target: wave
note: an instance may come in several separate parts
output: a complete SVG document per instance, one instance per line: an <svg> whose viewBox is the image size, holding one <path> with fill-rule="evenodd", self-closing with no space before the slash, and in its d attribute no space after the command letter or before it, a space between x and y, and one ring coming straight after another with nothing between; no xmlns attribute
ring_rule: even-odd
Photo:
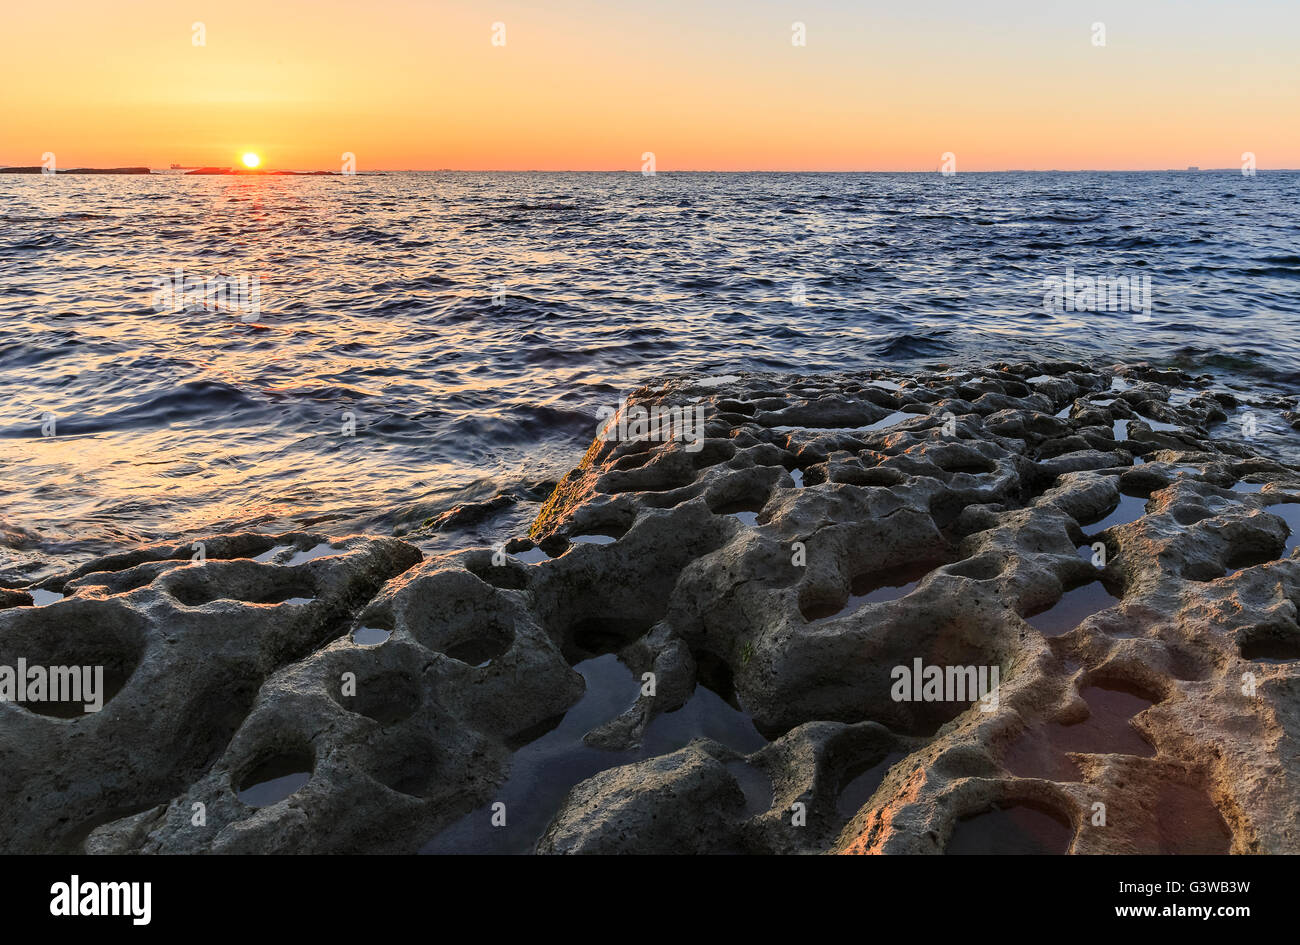
<svg viewBox="0 0 1300 945"><path fill-rule="evenodd" d="M1297 174L1260 175L1245 192L1227 175L903 175L520 175L396 174L369 179L366 194L305 180L239 184L236 200L127 179L109 180L73 208L36 193L7 198L0 224L0 390L6 409L7 516L62 554L69 530L169 535L210 523L331 521L411 529L457 505L492 503L503 491L518 498L498 515L426 538L442 544L513 526L532 506L513 484L562 477L591 440L596 409L664 372L831 371L1037 357L1181 362L1293 401L1300 377L1300 299L1290 285L1300 271ZM157 314L146 304L149 275L180 266L193 273L259 274L264 298L254 324L199 311ZM1071 266L1079 274L1150 274L1154 318L1137 327L1125 313L1045 313L1042 280ZM58 414L60 436L95 438L94 449L31 443L44 410ZM356 415L355 435L341 433L345 409Z"/></svg>

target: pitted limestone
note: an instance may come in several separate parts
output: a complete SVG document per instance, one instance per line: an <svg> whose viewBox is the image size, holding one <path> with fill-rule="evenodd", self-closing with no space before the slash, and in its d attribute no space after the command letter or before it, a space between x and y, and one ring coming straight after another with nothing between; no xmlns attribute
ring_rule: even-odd
<svg viewBox="0 0 1300 945"><path fill-rule="evenodd" d="M702 442L596 442L541 509L528 538L424 561L401 541L302 535L208 538L206 563L190 564L190 545L131 550L41 585L68 598L36 609L14 593L0 612L0 658L37 655L53 660L93 651L121 680L102 714L72 721L0 705L4 849L171 852L410 851L492 800L523 747L550 731L584 694L578 663L616 652L634 679L655 678L652 692L635 690L581 741L610 758L609 769L575 784L539 841L542 852L697 850L703 852L933 852L968 847L992 823L1064 825L1072 852L1300 851L1296 739L1300 729L1300 562L1290 524L1300 498L1300 472L1256 453L1228 416L1239 402L1175 371L1042 363L989 365L983 371L805 378L733 375L720 385L669 379L634 394L631 404L704 408ZM707 740L619 766L667 712L681 711L701 684L746 711L771 743L748 755ZM892 669L915 665L998 669L995 701L894 699ZM1116 598L1047 636L1025 621L1096 581ZM239 799L245 784L265 772L311 772L287 797L257 808ZM361 646L351 634L364 627L378 640Z"/></svg>

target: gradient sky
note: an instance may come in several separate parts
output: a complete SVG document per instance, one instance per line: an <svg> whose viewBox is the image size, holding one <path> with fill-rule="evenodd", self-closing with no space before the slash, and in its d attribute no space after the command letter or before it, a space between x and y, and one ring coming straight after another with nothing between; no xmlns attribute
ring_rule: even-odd
<svg viewBox="0 0 1300 945"><path fill-rule="evenodd" d="M352 151L359 169L639 169L643 151L654 151L658 169L935 170L944 152L954 152L960 170L1238 167L1244 150L1256 153L1260 168L1300 167L1300 0L1056 0L889 0L589 0L342 3L337 0L117 0L67 0L57 5L9 4L0 33L0 164L37 164L52 151L59 166L235 164L243 150L259 151L266 166L333 169ZM807 47L791 46L791 23L806 23ZM491 46L492 23L506 23L506 46ZM1092 46L1092 23L1105 23L1107 46ZM192 45L193 22L206 26L206 46Z"/></svg>

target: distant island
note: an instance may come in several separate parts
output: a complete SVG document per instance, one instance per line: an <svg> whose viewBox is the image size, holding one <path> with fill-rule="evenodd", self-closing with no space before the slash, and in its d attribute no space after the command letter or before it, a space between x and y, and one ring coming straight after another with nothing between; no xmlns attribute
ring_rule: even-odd
<svg viewBox="0 0 1300 945"><path fill-rule="evenodd" d="M191 175L223 175L276 176L334 176L340 173L335 171L295 171L246 168L214 167L201 167L187 172L186 176Z"/></svg>
<svg viewBox="0 0 1300 945"><path fill-rule="evenodd" d="M80 168L49 170L41 166L22 166L20 167L0 167L0 174L46 174L55 173L61 175L147 175L153 172L147 167L93 168ZM201 167L185 171L186 176L193 175L283 176L339 176L340 172L327 170L305 171L254 169L223 167ZM170 168L174 170L181 169L174 165Z"/></svg>
<svg viewBox="0 0 1300 945"><path fill-rule="evenodd" d="M82 168L49 170L42 166L24 166L22 167L0 167L0 174L39 174L43 173L70 174L96 174L103 175L126 174L139 174L146 175L152 173L149 167L91 168Z"/></svg>

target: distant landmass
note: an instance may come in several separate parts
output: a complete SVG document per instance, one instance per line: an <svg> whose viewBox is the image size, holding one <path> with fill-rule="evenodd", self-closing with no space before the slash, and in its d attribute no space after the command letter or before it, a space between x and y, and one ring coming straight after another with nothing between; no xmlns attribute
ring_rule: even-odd
<svg viewBox="0 0 1300 945"><path fill-rule="evenodd" d="M265 176L332 176L337 175L341 172L329 171L296 171L217 167L201 167L187 172L187 175L234 175Z"/></svg>
<svg viewBox="0 0 1300 945"><path fill-rule="evenodd" d="M324 170L312 171L301 171L235 168L227 167L200 167L189 170L173 163L170 170L185 170L187 175L290 176L338 176L341 172ZM54 173L62 175L147 175L153 172L147 167L89 168L57 169L51 172L42 166L16 166L14 167L0 167L0 174L31 174Z"/></svg>
<svg viewBox="0 0 1300 945"><path fill-rule="evenodd" d="M151 170L147 167L92 168L57 169L51 172L42 166L24 166L22 167L0 167L0 174L37 174L46 173L69 174L99 174L103 175L122 174L150 174Z"/></svg>

